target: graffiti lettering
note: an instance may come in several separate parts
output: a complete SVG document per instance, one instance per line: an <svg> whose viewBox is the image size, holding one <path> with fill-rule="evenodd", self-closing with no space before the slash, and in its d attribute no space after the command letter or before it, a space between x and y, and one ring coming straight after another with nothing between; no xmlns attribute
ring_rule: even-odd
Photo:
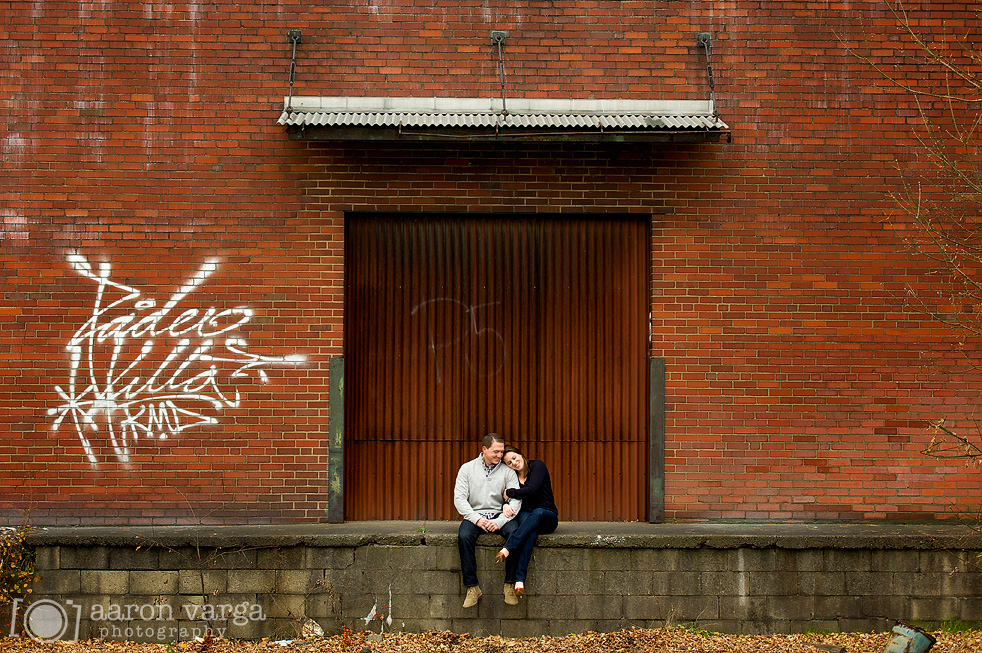
<svg viewBox="0 0 982 653"><path fill-rule="evenodd" d="M296 365L306 361L304 356L271 357L249 353L246 341L233 333L251 321L254 311L243 306L224 310L188 308L178 312L178 306L217 269L217 260L208 260L158 309L156 300L144 298L140 290L111 280L111 264L103 262L97 270L81 255L71 255L68 260L78 274L96 283L95 300L90 316L74 334L66 347L71 365L67 388L55 386L64 403L48 412L55 417L53 430L68 421L74 428L88 460L94 464L100 462L90 436L103 430L118 462L129 462L131 445L140 438L166 439L193 427L219 423L212 413L240 405L240 392L226 387L230 380L245 377L253 370L262 382L269 380L264 368L276 365ZM165 353L158 351L163 340Z"/></svg>

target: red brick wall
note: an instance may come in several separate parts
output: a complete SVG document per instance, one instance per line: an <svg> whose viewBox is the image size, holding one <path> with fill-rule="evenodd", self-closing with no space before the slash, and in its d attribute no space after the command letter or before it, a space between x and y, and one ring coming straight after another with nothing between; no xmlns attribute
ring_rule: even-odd
<svg viewBox="0 0 982 653"><path fill-rule="evenodd" d="M7 3L0 8L0 204L4 299L0 310L2 515L15 522L24 511L37 523L118 523L322 519L325 513L328 358L342 355L344 211L652 211L652 355L666 359L668 371L666 513L669 518L861 518L940 517L977 503L967 469L920 456L929 419L971 420L975 378L950 372L960 337L901 308L906 286L928 287L927 264L905 250L891 194L914 162L918 113L912 102L846 49L851 45L927 85L938 81L879 3L525 2L384 2L318 7L290 4ZM704 58L694 36L711 31L720 112L733 130L733 143L670 146L313 144L291 142L275 123L289 88L289 29L302 29L294 95L498 96L500 90L490 30L504 29L508 93L530 97L704 99L708 93ZM922 25L937 36L976 30L976 18L938 2ZM120 441L151 420L148 413L93 410L91 402L109 397L138 402L171 437ZM175 300L164 318L127 331L120 322L150 315ZM212 308L218 322L187 330ZM90 411L96 428L71 419ZM83 356L72 367L71 343Z"/></svg>

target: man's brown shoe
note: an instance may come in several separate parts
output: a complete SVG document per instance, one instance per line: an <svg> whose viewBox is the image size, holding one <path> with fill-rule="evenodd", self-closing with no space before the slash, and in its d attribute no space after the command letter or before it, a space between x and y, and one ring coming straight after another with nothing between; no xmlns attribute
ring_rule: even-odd
<svg viewBox="0 0 982 653"><path fill-rule="evenodd" d="M479 586L472 586L467 588L467 592L463 606L465 608L469 608L477 605L479 599L482 595L482 592Z"/></svg>
<svg viewBox="0 0 982 653"><path fill-rule="evenodd" d="M518 605L519 601L514 589L514 583L504 583L504 602L509 605Z"/></svg>

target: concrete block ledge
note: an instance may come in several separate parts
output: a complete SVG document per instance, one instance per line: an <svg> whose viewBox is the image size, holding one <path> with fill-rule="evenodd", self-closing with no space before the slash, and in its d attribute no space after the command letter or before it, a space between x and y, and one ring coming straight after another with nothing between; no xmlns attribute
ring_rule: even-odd
<svg viewBox="0 0 982 653"><path fill-rule="evenodd" d="M941 522L811 522L805 523L761 522L716 522L652 524L633 522L562 522L556 533L540 538L538 546L545 548L632 549L706 549L772 548L787 549L862 549L895 550L982 549L982 531L971 522L945 521ZM381 522L349 522L341 524L272 524L224 526L210 525L59 527L38 527L29 533L27 541L32 546L133 546L278 547L303 545L319 547L402 546L426 545L455 546L458 522L440 521L385 521ZM493 544L501 538L483 535L481 543Z"/></svg>
<svg viewBox="0 0 982 653"><path fill-rule="evenodd" d="M342 524L289 524L78 527L38 527L27 539L36 550L39 576L31 598L71 608L80 637L133 638L160 642L197 636L207 622L238 638L293 638L307 619L315 619L327 632L446 629L483 634L560 634L685 623L727 632L800 632L816 628L886 630L896 621L916 619L924 623L978 619L982 577L973 565L982 551L982 535L968 523L826 523L718 522L653 524L566 522L554 534L540 538L529 569L529 594L519 606L505 606L502 595L504 568L493 561L501 537L482 534L477 563L484 596L477 608L464 609L456 537L458 522L353 522ZM26 603L11 626L28 628Z"/></svg>

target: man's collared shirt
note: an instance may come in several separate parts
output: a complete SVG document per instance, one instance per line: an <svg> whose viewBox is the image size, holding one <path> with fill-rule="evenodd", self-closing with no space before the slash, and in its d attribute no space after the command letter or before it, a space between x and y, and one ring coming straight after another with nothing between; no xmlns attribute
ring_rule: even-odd
<svg viewBox="0 0 982 653"><path fill-rule="evenodd" d="M490 466L485 461L483 455L481 457L481 461L485 470L486 478L490 476L500 463L500 461ZM479 514L486 519L491 520L497 519L501 514L501 512L479 512Z"/></svg>

